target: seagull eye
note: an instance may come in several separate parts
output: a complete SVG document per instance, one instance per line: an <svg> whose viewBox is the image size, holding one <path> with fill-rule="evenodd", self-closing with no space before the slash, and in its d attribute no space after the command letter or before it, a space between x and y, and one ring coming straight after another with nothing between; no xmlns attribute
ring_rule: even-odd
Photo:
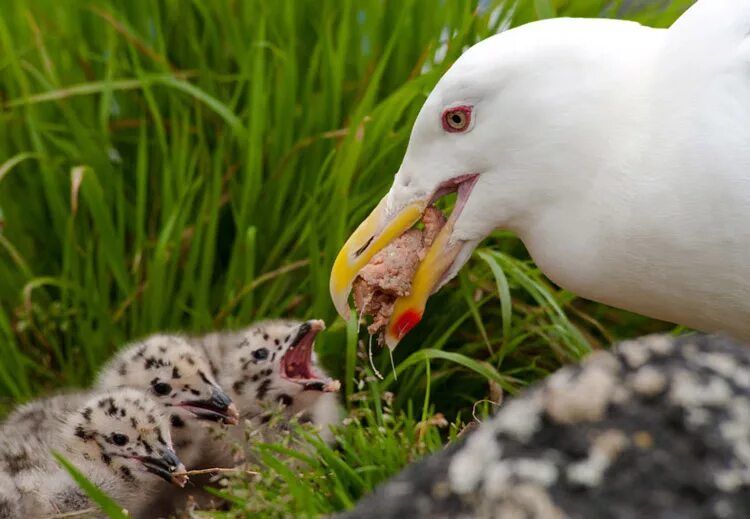
<svg viewBox="0 0 750 519"><path fill-rule="evenodd" d="M112 442L116 445L120 446L124 446L128 443L129 439L126 435L119 433L113 433L111 437Z"/></svg>
<svg viewBox="0 0 750 519"><path fill-rule="evenodd" d="M172 389L171 385L167 383L163 382L159 382L161 383L154 384L153 388L156 394L161 395L166 395L170 393Z"/></svg>
<svg viewBox="0 0 750 519"><path fill-rule="evenodd" d="M268 358L269 353L268 349L264 348L261 348L252 352L253 356L256 360L264 360Z"/></svg>
<svg viewBox="0 0 750 519"><path fill-rule="evenodd" d="M462 132L468 129L471 121L471 107L465 106L460 106L445 110L442 119L443 129L449 132Z"/></svg>

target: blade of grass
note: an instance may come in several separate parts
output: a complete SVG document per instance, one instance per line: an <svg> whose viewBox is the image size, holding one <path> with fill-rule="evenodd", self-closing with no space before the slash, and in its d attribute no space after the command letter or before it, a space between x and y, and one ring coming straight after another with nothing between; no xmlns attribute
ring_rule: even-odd
<svg viewBox="0 0 750 519"><path fill-rule="evenodd" d="M86 493L101 509L105 513L112 519L126 519L130 516L125 513L119 505L104 492L92 483L69 461L61 454L53 451L53 456L71 476L75 481Z"/></svg>

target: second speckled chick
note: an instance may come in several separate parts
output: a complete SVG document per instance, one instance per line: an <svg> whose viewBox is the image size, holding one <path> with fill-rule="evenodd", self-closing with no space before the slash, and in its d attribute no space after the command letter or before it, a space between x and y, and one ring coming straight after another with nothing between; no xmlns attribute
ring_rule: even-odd
<svg viewBox="0 0 750 519"><path fill-rule="evenodd" d="M330 439L329 425L339 422L341 415L341 408L336 393L340 387L338 381L332 380L317 366L314 350L314 342L317 335L325 327L321 320L300 321L286 320L269 320L259 322L238 331L209 334L195 340L204 350L215 370L216 377L239 407L243 419L249 422L251 427L261 427L271 406L281 405L289 416L296 415L318 427L323 437ZM244 442L243 427L232 431L221 452L213 454L214 460L230 465L242 460L243 452L232 452L226 443L240 443Z"/></svg>

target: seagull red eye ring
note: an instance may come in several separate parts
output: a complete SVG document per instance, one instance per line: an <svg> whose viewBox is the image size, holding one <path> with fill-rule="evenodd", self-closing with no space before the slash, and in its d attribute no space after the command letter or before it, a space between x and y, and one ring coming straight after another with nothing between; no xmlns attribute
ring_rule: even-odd
<svg viewBox="0 0 750 519"><path fill-rule="evenodd" d="M464 132L469 128L471 123L472 107L463 105L449 108L444 111L442 115L442 126L445 131L453 133Z"/></svg>

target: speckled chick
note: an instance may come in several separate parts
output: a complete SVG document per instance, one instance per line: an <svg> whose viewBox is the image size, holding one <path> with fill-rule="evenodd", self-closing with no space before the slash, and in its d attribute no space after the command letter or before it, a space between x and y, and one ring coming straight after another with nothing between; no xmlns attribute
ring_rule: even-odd
<svg viewBox="0 0 750 519"><path fill-rule="evenodd" d="M579 365L565 368L504 404L493 418L482 423L463 440L411 466L361 501L353 511L338 516L344 519L393 519L402 517L440 519L459 517L548 519L625 518L646 517L656 519L745 519L750 513L750 347L721 337L696 334L676 338L662 334L621 342L612 352L596 351Z"/></svg>
<svg viewBox="0 0 750 519"><path fill-rule="evenodd" d="M332 380L317 366L314 350L314 341L317 333L324 329L323 321L268 320L259 322L238 331L209 334L196 340L204 350L215 370L216 377L237 404L248 427L256 429L267 420L270 412L281 406L289 416L298 415L302 421L310 422L318 427L323 438L330 438L329 426L338 422L341 416L341 408L336 394L338 383ZM226 442L219 453L214 454L216 460L231 465L241 460L244 453L230 450ZM229 443L243 443L245 431L240 426L231 432Z"/></svg>
<svg viewBox="0 0 750 519"><path fill-rule="evenodd" d="M20 495L21 517L40 517L95 508L94 504L49 453L50 449L58 451L80 470L87 478L106 492L136 518L151 516L142 507L146 504L157 476L179 486L186 484L185 468L174 451L171 440L169 419L161 405L140 390L125 388L90 394L77 409L57 418L61 425L49 444L47 456L39 456L36 466L17 475L15 483Z"/></svg>
<svg viewBox="0 0 750 519"><path fill-rule="evenodd" d="M19 406L5 420L0 427L0 471L5 473L14 478L19 474L36 467L48 458L48 445L54 440L61 425L63 417L80 406L87 398L86 393L69 391L59 393L53 396L37 399Z"/></svg>
<svg viewBox="0 0 750 519"><path fill-rule="evenodd" d="M0 519L14 519L22 517L21 513L20 494L11 476L6 473L0 471Z"/></svg>
<svg viewBox="0 0 750 519"><path fill-rule="evenodd" d="M121 387L131 387L145 390L168 410L172 427L172 436L177 454L190 468L199 460L202 453L201 438L205 436L206 423L237 424L239 416L236 406L217 382L204 352L179 335L156 334L124 346L101 370L94 385L100 390Z"/></svg>

